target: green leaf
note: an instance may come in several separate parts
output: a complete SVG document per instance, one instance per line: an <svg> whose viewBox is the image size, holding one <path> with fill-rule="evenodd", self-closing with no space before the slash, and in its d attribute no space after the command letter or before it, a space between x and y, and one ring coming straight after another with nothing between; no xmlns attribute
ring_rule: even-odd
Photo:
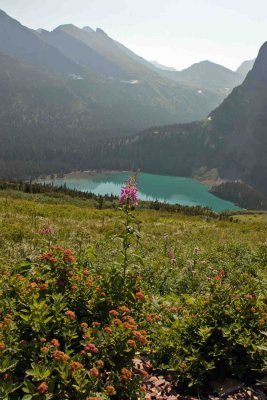
<svg viewBox="0 0 267 400"><path fill-rule="evenodd" d="M23 400L31 400L32 399L32 395L30 394L26 394L28 395L24 395L22 399Z"/></svg>

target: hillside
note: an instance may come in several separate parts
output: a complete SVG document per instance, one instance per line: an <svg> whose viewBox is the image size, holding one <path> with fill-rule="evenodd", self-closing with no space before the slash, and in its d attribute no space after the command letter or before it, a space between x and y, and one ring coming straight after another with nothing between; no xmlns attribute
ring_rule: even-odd
<svg viewBox="0 0 267 400"><path fill-rule="evenodd" d="M14 176L18 174L26 176L34 171L38 173L65 168L67 162L75 157L75 148L81 148L89 141L111 133L118 134L119 122L113 122L107 111L92 99L85 102L71 90L66 80L50 73L44 68L19 61L5 54L0 53L0 112L1 120L0 139L1 143L0 150L0 170L2 176ZM101 118L104 113L106 117L105 121Z"/></svg>
<svg viewBox="0 0 267 400"><path fill-rule="evenodd" d="M266 214L238 215L223 218L201 210L199 215L185 215L179 212L150 210L125 203L119 209L117 199L93 199L83 193L52 192L52 188L34 194L3 188L0 181L0 211L1 227L0 246L1 364L4 371L0 384L0 397L14 399L51 397L78 400L85 400L89 398L138 400L142 395L188 400L211 396L222 397L224 387L231 381L231 396L223 395L226 400L239 399L247 400L258 397L259 390L264 390L264 382L260 383L266 361L266 338L263 333L266 328Z"/></svg>

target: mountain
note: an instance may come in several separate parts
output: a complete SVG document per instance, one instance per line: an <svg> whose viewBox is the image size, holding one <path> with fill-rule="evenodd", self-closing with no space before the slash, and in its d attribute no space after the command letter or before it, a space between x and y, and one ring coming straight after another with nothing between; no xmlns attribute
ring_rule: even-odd
<svg viewBox="0 0 267 400"><path fill-rule="evenodd" d="M96 143L91 150L92 154L102 154L102 159L91 158L90 162L99 168L130 169L141 168L142 171L184 176L192 176L201 172L215 171L218 178L233 181L242 181L267 195L267 58L267 41L261 48L253 68L248 74L243 84L233 90L220 106L213 111L205 120L189 124L172 125L156 128L152 128L129 139L119 139L103 143Z"/></svg>
<svg viewBox="0 0 267 400"><path fill-rule="evenodd" d="M244 61L237 69L236 72L241 75L245 78L250 70L252 69L255 62L255 59L251 60Z"/></svg>
<svg viewBox="0 0 267 400"><path fill-rule="evenodd" d="M157 72L153 73L150 68L146 68L146 65L129 56L130 50L123 51L122 46L107 35L102 29L98 28L95 31L91 32L86 29L80 29L74 25L71 24L67 25L63 25L57 28L69 36L79 41L89 48L93 50L103 57L111 63L120 67L124 72L128 79L154 79L162 80ZM136 56L136 58L140 59L142 57ZM149 63L144 60L148 65Z"/></svg>
<svg viewBox="0 0 267 400"><path fill-rule="evenodd" d="M78 39L68 33L69 30L75 29L75 26L65 25L66 26L61 26L50 32L43 30L39 31L40 38L51 45L55 47L73 61L79 64L89 68L96 73L106 75L104 76L122 79L127 79L130 77L120 67L120 66L113 63L100 54L92 48L88 46ZM93 33L95 32L88 27L86 27L86 32Z"/></svg>
<svg viewBox="0 0 267 400"><path fill-rule="evenodd" d="M243 81L244 77L240 74L218 64L206 60L195 64L181 71L163 71L164 76L177 82L182 83L195 88L201 91L207 90L215 93L220 97L221 101L231 92L233 88L239 85Z"/></svg>
<svg viewBox="0 0 267 400"><path fill-rule="evenodd" d="M10 17L4 12L0 10L0 51L15 57L16 58L35 64L45 66L58 73L67 74L84 74L84 69L79 64L69 59L63 54L57 50L54 46L50 46L38 37L38 34L22 25L17 21Z"/></svg>
<svg viewBox="0 0 267 400"><path fill-rule="evenodd" d="M210 146L214 147L216 156L210 161L217 166L220 171L221 176L232 179L241 179L258 189L267 193L267 119L266 111L267 109L267 42L262 46L252 69L248 74L243 84L233 90L230 96L215 110L210 115L211 121L209 129L208 142Z"/></svg>
<svg viewBox="0 0 267 400"><path fill-rule="evenodd" d="M72 25L63 25L50 32L41 29L37 32L26 28L3 12L0 12L0 88L1 92L0 113L0 176L26 177L49 172L60 172L68 170L94 168L102 163L114 162L113 148L117 148L117 141L113 139L131 135L148 127L202 119L219 104L221 97L214 90L200 89L193 83L177 82L162 75L151 64L111 38L101 28L94 31L90 28L80 29ZM158 154L158 162L157 170L168 170L170 161L166 153L168 145L162 145L164 157L155 150L152 139L150 152L148 141L144 148L148 152L141 160L149 170L151 163L148 158ZM173 164L173 173L179 170L178 165L183 165L183 173L191 174L191 158L186 156L190 150L186 138L178 153L184 148L184 153ZM147 140L147 132L142 132L137 139L116 139L121 143L127 143L127 151L121 155L120 164L128 163L132 156L125 162L125 157L134 140L138 149L141 134ZM194 165L198 165L199 157L204 154L200 148L196 148ZM195 149L194 136L189 133L192 138L191 148ZM198 122L190 125L198 130ZM174 145L172 151L178 151ZM181 131L187 129L182 126Z"/></svg>
<svg viewBox="0 0 267 400"><path fill-rule="evenodd" d="M155 67L161 70L170 71L176 71L176 69L172 67L169 67L159 63L160 62L154 61L150 61L151 64Z"/></svg>
<svg viewBox="0 0 267 400"><path fill-rule="evenodd" d="M102 107L93 100L85 102L68 87L66 80L50 73L44 68L26 63L0 52L0 143L0 176L27 176L33 172L40 173L50 172L52 167L55 170L65 168L67 161L76 157L76 151L84 147L88 142L112 132L117 134L119 127L118 121L113 122L113 117Z"/></svg>
<svg viewBox="0 0 267 400"><path fill-rule="evenodd" d="M204 91L200 93L194 88L173 81L160 75L155 67L120 44L112 39L101 28L94 31L90 28L80 29L70 24L61 26L50 32L43 30L33 31L23 26L3 12L1 12L1 17L0 31L1 35L0 50L20 60L47 67L52 71L70 76L68 84L72 90L86 102L92 99L111 114L113 119L119 121L119 126L124 126L126 134L153 125L180 122L186 122L202 118L216 106L221 100L214 92Z"/></svg>

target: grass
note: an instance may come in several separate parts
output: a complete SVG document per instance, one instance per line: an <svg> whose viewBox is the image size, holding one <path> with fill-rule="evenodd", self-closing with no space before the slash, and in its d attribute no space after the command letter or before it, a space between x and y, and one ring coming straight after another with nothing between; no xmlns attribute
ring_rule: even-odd
<svg viewBox="0 0 267 400"><path fill-rule="evenodd" d="M11 261L36 256L40 251L39 246L45 246L47 239L42 237L38 232L45 226L52 225L57 232L51 238L51 243L71 248L80 253L91 252L96 263L100 266L119 262L121 253L120 242L118 237L121 227L122 213L118 210L107 209L99 210L94 207L94 200L75 199L61 194L56 196L40 194L27 194L19 192L1 191L0 196L0 213L1 223L0 244L2 260ZM209 219L202 216L188 216L176 213L149 210L141 211L136 210L135 214L140 223L140 227L142 238L133 250L135 257L134 264L142 264L143 273L150 271L156 274L159 268L163 272L171 268L169 281L180 273L180 269L185 267L194 256L194 249L198 248L199 260L216 269L225 264L233 265L237 262L236 255L238 253L239 262L247 261L266 241L267 214L258 213L252 214L237 215L238 223ZM173 252L176 259L176 265L170 265L170 259L167 252Z"/></svg>

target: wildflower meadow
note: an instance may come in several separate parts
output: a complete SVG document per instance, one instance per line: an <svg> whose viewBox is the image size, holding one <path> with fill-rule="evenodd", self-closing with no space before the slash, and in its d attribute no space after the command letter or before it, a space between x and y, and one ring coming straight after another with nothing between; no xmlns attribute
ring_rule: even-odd
<svg viewBox="0 0 267 400"><path fill-rule="evenodd" d="M97 209L87 197L77 199L57 193L28 194L4 188L0 192L0 269L0 398L7 400L55 399L104 400L110 399L135 400L146 398L146 384L156 370L169 379L177 390L204 398L213 391L211 383L215 378L231 377L251 385L262 381L266 375L267 287L266 273L267 261L267 214L239 214L222 220L201 214L190 216L177 212L149 210L139 210L137 181L134 175L122 188L120 197L115 207Z"/></svg>

